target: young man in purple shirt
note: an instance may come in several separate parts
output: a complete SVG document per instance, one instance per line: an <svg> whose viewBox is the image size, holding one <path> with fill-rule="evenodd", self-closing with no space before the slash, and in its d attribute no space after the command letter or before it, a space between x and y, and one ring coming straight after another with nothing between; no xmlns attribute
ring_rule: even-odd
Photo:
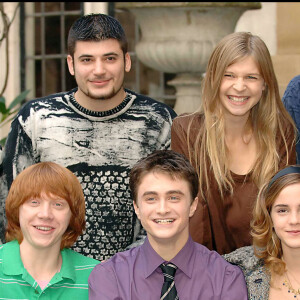
<svg viewBox="0 0 300 300"><path fill-rule="evenodd" d="M107 261L96 266L89 277L89 300L116 300L155 300L159 299L170 300L178 299L183 300L211 299L244 300L248 299L246 286L242 272L239 268L228 263L217 253L193 241L189 234L189 219L194 213L197 205L198 179L197 174L188 161L181 155L170 150L160 150L139 161L132 169L130 175L130 188L132 193L134 209L144 228L147 232L147 237L142 245L124 252L119 252Z"/></svg>

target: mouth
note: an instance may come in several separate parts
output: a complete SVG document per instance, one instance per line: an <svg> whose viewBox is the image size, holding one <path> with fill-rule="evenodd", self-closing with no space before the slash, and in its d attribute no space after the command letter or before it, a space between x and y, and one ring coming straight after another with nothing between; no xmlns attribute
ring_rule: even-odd
<svg viewBox="0 0 300 300"><path fill-rule="evenodd" d="M43 226L34 226L36 229L47 232L53 230L54 228L53 227Z"/></svg>
<svg viewBox="0 0 300 300"><path fill-rule="evenodd" d="M102 79L104 80L90 80L91 83L97 85L102 85L106 84L111 80L109 79L104 79L106 80Z"/></svg>
<svg viewBox="0 0 300 300"><path fill-rule="evenodd" d="M300 230L290 230L286 232L289 234L294 235L299 235L300 234Z"/></svg>
<svg viewBox="0 0 300 300"><path fill-rule="evenodd" d="M155 219L154 222L158 224L170 224L174 222L176 220L174 219Z"/></svg>
<svg viewBox="0 0 300 300"><path fill-rule="evenodd" d="M235 103L242 103L247 101L250 97L248 96L230 96L228 95L229 100L230 100Z"/></svg>

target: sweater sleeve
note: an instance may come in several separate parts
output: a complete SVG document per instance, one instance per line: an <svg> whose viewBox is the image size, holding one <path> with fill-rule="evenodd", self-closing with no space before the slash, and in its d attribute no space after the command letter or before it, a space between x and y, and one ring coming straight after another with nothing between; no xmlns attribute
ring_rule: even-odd
<svg viewBox="0 0 300 300"><path fill-rule="evenodd" d="M33 151L32 142L30 138L26 133L21 125L18 116L12 123L9 134L7 138L5 146L2 153L2 173L0 179L0 239L4 244L4 238L6 222L5 211L5 201L8 194L9 189L14 179L22 170L31 165L35 163L34 158Z"/></svg>

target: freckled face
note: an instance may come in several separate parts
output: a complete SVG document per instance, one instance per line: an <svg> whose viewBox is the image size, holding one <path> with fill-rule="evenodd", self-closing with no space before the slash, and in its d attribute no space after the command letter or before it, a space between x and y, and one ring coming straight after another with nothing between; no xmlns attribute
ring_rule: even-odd
<svg viewBox="0 0 300 300"><path fill-rule="evenodd" d="M252 56L248 56L229 66L226 70L220 85L219 96L225 117L228 116L244 116L248 117L251 109L260 101L265 85L256 62Z"/></svg>
<svg viewBox="0 0 300 300"><path fill-rule="evenodd" d="M62 237L68 227L71 216L71 211L68 202L54 195L49 196L43 193L37 198L31 198L21 205L19 209L19 217L20 227L24 237L21 245L33 248L51 248L60 249Z"/></svg>

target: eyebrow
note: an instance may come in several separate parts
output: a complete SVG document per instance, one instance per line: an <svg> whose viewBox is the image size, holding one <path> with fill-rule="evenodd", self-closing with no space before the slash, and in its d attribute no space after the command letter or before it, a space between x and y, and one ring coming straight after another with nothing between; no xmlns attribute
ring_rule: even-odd
<svg viewBox="0 0 300 300"><path fill-rule="evenodd" d="M288 207L288 205L286 204L278 204L274 206L274 208L281 207Z"/></svg>
<svg viewBox="0 0 300 300"><path fill-rule="evenodd" d="M246 75L252 75L261 76L261 74L259 73L253 73L249 72L251 73L246 73ZM235 74L235 72L231 71L229 71L225 70L225 73L230 73Z"/></svg>
<svg viewBox="0 0 300 300"><path fill-rule="evenodd" d="M101 56L107 57L105 56L113 56L111 55L115 56L119 56L119 54L114 52L108 52L110 53L106 53ZM77 58L90 57L94 57L94 55L88 54L83 54L81 55Z"/></svg>
<svg viewBox="0 0 300 300"><path fill-rule="evenodd" d="M168 195L173 194L177 194L184 195L184 193L182 191L178 190L169 190L171 191L167 191L166 194ZM153 195L157 195L159 194L155 191L147 191L141 196Z"/></svg>
<svg viewBox="0 0 300 300"><path fill-rule="evenodd" d="M119 56L119 54L114 52L111 52L103 54L103 56L109 56L114 55L115 56Z"/></svg>

